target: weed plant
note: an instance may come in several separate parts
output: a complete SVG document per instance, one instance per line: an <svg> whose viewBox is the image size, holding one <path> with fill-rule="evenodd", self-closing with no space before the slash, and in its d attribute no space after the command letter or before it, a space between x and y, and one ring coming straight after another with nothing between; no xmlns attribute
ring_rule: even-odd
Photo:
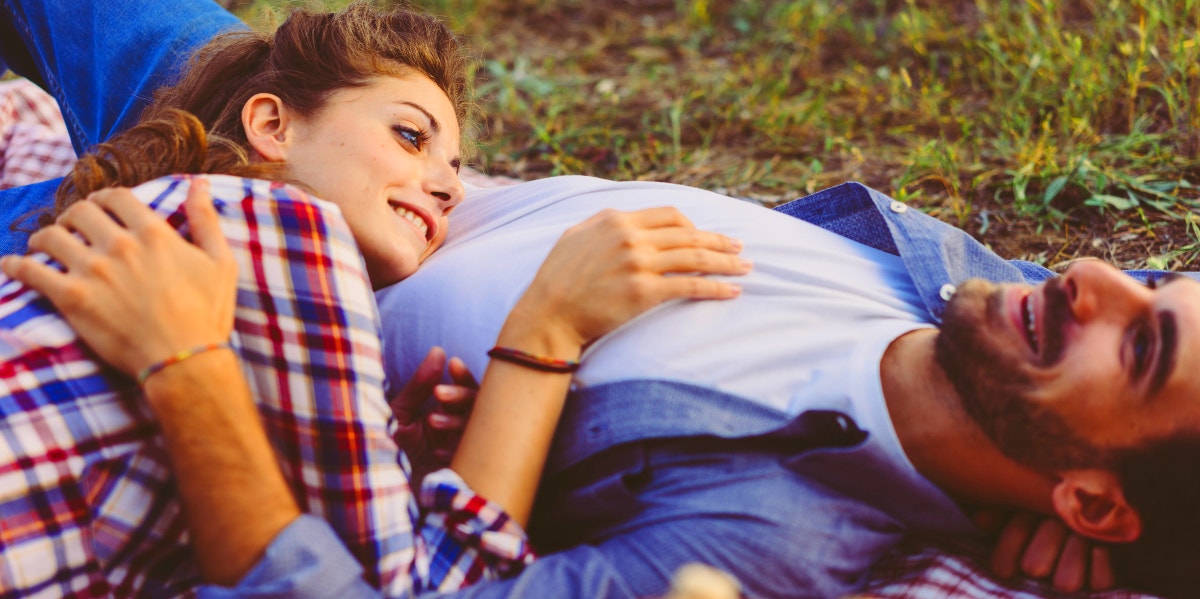
<svg viewBox="0 0 1200 599"><path fill-rule="evenodd" d="M953 1L919 0L427 0L418 4L445 16L471 42L480 59L474 75L478 89L480 143L473 161L486 172L528 178L564 174L679 182L773 203L848 180L860 180L973 232L1003 254L1052 264L1083 255L1101 256L1125 266L1200 267L1200 25L1200 0ZM283 0L259 0L242 11L251 15L278 8Z"/></svg>

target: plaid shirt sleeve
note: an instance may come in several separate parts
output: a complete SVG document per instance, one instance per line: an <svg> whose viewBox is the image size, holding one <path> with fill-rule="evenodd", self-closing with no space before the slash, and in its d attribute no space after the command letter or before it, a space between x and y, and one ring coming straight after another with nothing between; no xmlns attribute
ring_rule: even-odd
<svg viewBox="0 0 1200 599"><path fill-rule="evenodd" d="M337 208L282 184L211 175L212 187L226 237L239 261L238 305L232 344L240 354L266 430L302 509L325 520L364 570L364 579L390 596L409 596L424 589L451 588L496 575L528 560L523 534L506 516L461 485L424 524L409 484L407 464L387 432L390 410L384 397L378 315L360 255ZM13 281L0 281L0 595L172 596L190 593L199 582L163 445L132 381L103 367L42 297ZM134 191L178 228L186 229L180 206L189 180L172 176L142 185ZM454 525L452 532L430 529ZM446 479L448 489L462 482Z"/></svg>

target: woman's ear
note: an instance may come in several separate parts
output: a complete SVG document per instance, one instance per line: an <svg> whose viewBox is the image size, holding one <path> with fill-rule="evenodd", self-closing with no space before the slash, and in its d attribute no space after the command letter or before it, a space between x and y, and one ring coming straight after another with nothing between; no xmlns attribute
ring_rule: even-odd
<svg viewBox="0 0 1200 599"><path fill-rule="evenodd" d="M1125 543L1134 541L1141 535L1142 529L1141 517L1125 499L1123 491L1115 474L1105 469L1070 470L1061 474L1061 479L1052 491L1052 499L1056 512L1071 529L1083 536L1109 543Z"/></svg>
<svg viewBox="0 0 1200 599"><path fill-rule="evenodd" d="M287 107L278 96L267 93L257 93L244 104L241 115L241 121L251 148L264 160L270 162L281 162L286 160L289 147L295 133L292 129L292 117Z"/></svg>

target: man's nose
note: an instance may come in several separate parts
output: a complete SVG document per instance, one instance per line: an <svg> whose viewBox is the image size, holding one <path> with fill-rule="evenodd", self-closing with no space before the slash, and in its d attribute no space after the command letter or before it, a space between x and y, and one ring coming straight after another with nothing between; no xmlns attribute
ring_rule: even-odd
<svg viewBox="0 0 1200 599"><path fill-rule="evenodd" d="M1093 319L1109 317L1123 319L1145 310L1152 297L1151 291L1118 269L1100 260L1089 259L1076 262L1063 275L1063 288L1076 321L1085 322Z"/></svg>

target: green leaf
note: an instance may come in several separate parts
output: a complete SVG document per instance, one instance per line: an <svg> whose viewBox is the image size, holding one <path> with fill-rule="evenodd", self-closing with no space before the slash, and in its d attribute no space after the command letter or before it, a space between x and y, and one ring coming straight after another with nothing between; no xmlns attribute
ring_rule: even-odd
<svg viewBox="0 0 1200 599"><path fill-rule="evenodd" d="M1070 180L1067 175L1061 175L1063 176L1056 177L1047 187L1043 195L1042 202L1044 204L1048 204L1060 193Z"/></svg>
<svg viewBox="0 0 1200 599"><path fill-rule="evenodd" d="M1089 205L1099 207L1105 207L1114 209L1120 211L1131 209L1137 205L1135 200L1107 194L1094 194L1085 202Z"/></svg>

